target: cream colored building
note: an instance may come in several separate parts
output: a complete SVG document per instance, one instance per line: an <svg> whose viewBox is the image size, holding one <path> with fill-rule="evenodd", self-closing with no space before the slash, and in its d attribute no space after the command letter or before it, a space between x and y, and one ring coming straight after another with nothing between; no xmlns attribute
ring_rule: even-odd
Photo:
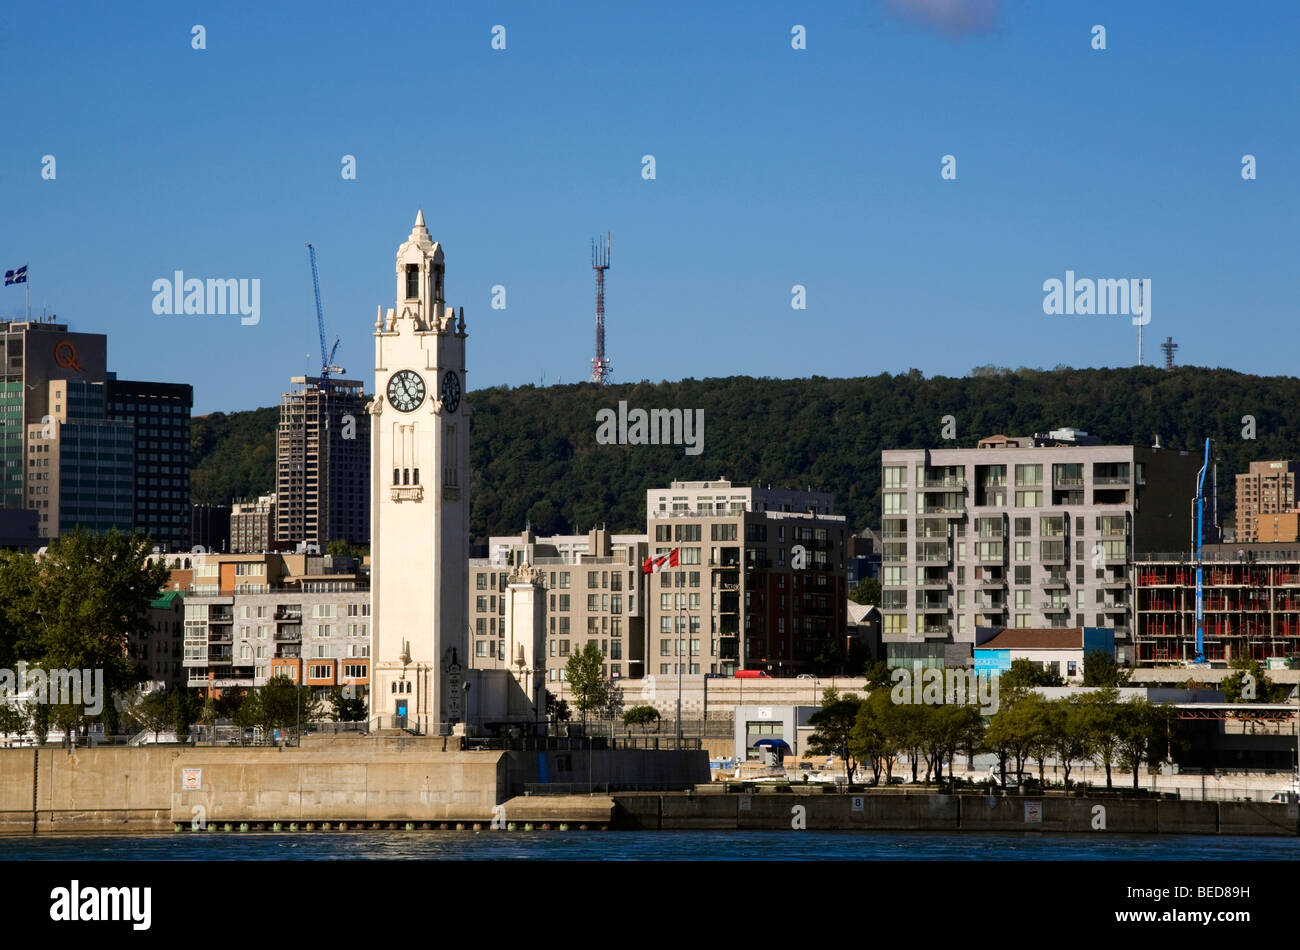
<svg viewBox="0 0 1300 950"><path fill-rule="evenodd" d="M502 669L518 665L510 649L506 619L508 579L516 566L526 563L537 571L544 598L545 682L558 683L571 652L579 652L589 640L596 643L607 660L604 671L612 679L639 678L644 672L644 619L646 580L640 569L647 552L646 535L613 535L604 529L594 529L586 535L538 537L529 529L514 537L491 537L488 546L490 556L470 559L471 580L468 603L474 649L473 664L478 669Z"/></svg>
<svg viewBox="0 0 1300 950"><path fill-rule="evenodd" d="M396 307L376 316L374 398L369 407L371 443L371 528L373 639L371 725L378 728L406 728L436 734L465 721L464 670L468 663L468 624L467 620L469 489L468 464L469 406L466 400L466 327L462 308L459 317L444 299L444 249L431 239L421 211L409 235L396 254Z"/></svg>

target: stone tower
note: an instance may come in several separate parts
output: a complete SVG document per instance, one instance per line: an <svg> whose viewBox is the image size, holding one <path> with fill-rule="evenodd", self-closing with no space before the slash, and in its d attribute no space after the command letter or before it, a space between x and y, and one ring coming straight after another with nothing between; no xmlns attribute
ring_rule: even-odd
<svg viewBox="0 0 1300 950"><path fill-rule="evenodd" d="M375 326L375 397L369 406L371 443L371 563L372 593L371 724L377 728L407 728L427 734L447 733L453 724L464 721L463 666L468 664L468 546L469 512L468 443L470 409L466 403L466 334L463 307L458 318L444 300L444 249L430 238L422 211L396 256L396 308L377 314Z"/></svg>

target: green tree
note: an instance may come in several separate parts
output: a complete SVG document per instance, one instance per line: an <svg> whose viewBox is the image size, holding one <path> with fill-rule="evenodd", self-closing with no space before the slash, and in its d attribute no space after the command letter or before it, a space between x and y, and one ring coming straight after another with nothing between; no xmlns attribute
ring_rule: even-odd
<svg viewBox="0 0 1300 950"><path fill-rule="evenodd" d="M1065 685L1063 678L1057 674L1045 669L1039 664L1027 659L1019 658L1011 662L1010 669L1001 673L999 685L1001 690L1016 689L1024 689L1036 687L1052 687Z"/></svg>
<svg viewBox="0 0 1300 950"><path fill-rule="evenodd" d="M863 673L867 680L867 689L873 693L878 690L890 690L892 682L889 667L885 661L877 661L867 666Z"/></svg>
<svg viewBox="0 0 1300 950"><path fill-rule="evenodd" d="M1122 767L1133 772L1133 789L1137 790L1139 786L1139 771L1144 760L1153 764L1163 760L1167 734L1165 710L1140 697L1135 697L1118 705L1116 711L1118 748Z"/></svg>
<svg viewBox="0 0 1300 950"><path fill-rule="evenodd" d="M837 755L842 757L846 764L846 779L852 781L856 759L852 741L852 735L863 701L851 693L840 696L836 690L828 689L831 696L829 703L824 697L821 707L808 718L808 725L814 729L808 740L808 750L815 755Z"/></svg>
<svg viewBox="0 0 1300 950"><path fill-rule="evenodd" d="M859 762L869 762L873 772L873 781L879 786L881 771L885 772L886 784L892 777L892 770L900 750L897 740L888 731L887 724L893 706L887 689L877 689L870 692L861 706L850 737L851 748Z"/></svg>
<svg viewBox="0 0 1300 950"><path fill-rule="evenodd" d="M25 707L13 702L7 702L0 698L0 736L7 740L10 735L16 735L20 736L26 733L31 726L31 716Z"/></svg>
<svg viewBox="0 0 1300 950"><path fill-rule="evenodd" d="M129 637L149 631L148 606L165 583L168 572L164 564L146 562L152 548L145 537L114 531L101 536L75 531L53 541L39 562L30 554L5 554L0 569L0 656L25 660L43 669L103 671L104 707L97 717L110 735L115 730L117 707L113 697L127 692L144 679L142 670L126 654ZM70 706L56 717L68 729L83 729L90 718L82 706Z"/></svg>
<svg viewBox="0 0 1300 950"><path fill-rule="evenodd" d="M337 722L355 722L365 720L367 716L366 703L358 698L348 696L343 687L335 687L330 694L331 718Z"/></svg>
<svg viewBox="0 0 1300 950"><path fill-rule="evenodd" d="M1103 650L1094 650L1087 653L1084 658L1083 683L1084 687L1119 687L1127 685L1131 679L1133 671L1119 666L1112 654Z"/></svg>
<svg viewBox="0 0 1300 950"><path fill-rule="evenodd" d="M550 691L546 689L545 696L547 717L554 719L557 723L562 722L569 722L571 714L567 700L559 699Z"/></svg>
<svg viewBox="0 0 1300 950"><path fill-rule="evenodd" d="M582 714L584 727L587 721L588 713L604 708L607 702L606 682L602 674L604 656L593 641L588 641L582 650L571 653L566 666L567 681L573 694L576 706Z"/></svg>
<svg viewBox="0 0 1300 950"><path fill-rule="evenodd" d="M1105 767L1107 788L1112 789L1112 767L1119 756L1121 736L1120 731L1121 726L1118 714L1118 689L1104 688L1081 695L1079 700L1081 717L1091 752L1091 758L1102 763Z"/></svg>
<svg viewBox="0 0 1300 950"><path fill-rule="evenodd" d="M1074 762L1087 760L1092 754L1092 741L1084 708L1080 696L1048 702L1047 735L1051 752L1062 765L1065 789L1069 790L1071 769Z"/></svg>
<svg viewBox="0 0 1300 950"><path fill-rule="evenodd" d="M858 604L880 607L881 602L881 584L877 578L864 577L850 590L848 598Z"/></svg>
<svg viewBox="0 0 1300 950"><path fill-rule="evenodd" d="M131 699L128 705L130 716L143 731L152 732L156 743L161 733L174 719L173 700L168 690L155 690L145 693L137 693Z"/></svg>
<svg viewBox="0 0 1300 950"><path fill-rule="evenodd" d="M999 752L1002 761L1008 758L1014 760L1016 774L1023 773L1027 762L1039 742L1045 719L1044 710L1045 700L1037 694L1018 689L1008 690L1001 688L999 710L991 717L985 738L986 744ZM1003 780L1005 783L1005 765L1003 765Z"/></svg>
<svg viewBox="0 0 1300 950"><path fill-rule="evenodd" d="M656 707L645 705L637 705L626 710L622 715L623 722L626 726L639 725L643 727L653 723L657 732L661 717Z"/></svg>
<svg viewBox="0 0 1300 950"><path fill-rule="evenodd" d="M197 719L201 710L200 702L196 691L182 687L169 690L170 696L169 708L171 724L178 740L183 741L189 738L190 727Z"/></svg>
<svg viewBox="0 0 1300 950"><path fill-rule="evenodd" d="M1266 674L1262 663L1248 656L1239 655L1230 660L1229 667L1233 672L1221 680L1221 687L1226 701L1232 703L1273 703L1285 701L1289 688L1284 685L1275 684Z"/></svg>

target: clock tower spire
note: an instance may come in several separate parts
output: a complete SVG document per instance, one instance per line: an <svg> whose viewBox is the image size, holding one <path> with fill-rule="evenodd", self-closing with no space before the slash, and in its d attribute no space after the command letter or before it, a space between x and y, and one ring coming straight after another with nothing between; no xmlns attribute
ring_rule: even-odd
<svg viewBox="0 0 1300 950"><path fill-rule="evenodd" d="M396 307L378 313L375 324L375 395L368 409L371 415L371 725L376 729L403 729L428 734L445 733L466 719L463 667L468 666L468 594L469 516L468 437L470 409L463 397L466 385L464 308L459 318L445 300L443 248L429 236L422 209L396 255Z"/></svg>

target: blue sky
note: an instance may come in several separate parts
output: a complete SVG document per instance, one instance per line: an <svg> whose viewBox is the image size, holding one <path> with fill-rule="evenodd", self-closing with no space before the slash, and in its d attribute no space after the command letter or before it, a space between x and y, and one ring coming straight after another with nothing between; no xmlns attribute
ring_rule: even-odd
<svg viewBox="0 0 1300 950"><path fill-rule="evenodd" d="M290 377L320 365L306 241L318 248L328 333L349 376L371 380L374 308L394 305L393 256L420 207L446 254L448 301L464 308L470 332L470 387L580 380L591 371L594 291L589 239L613 231L606 340L616 382L714 376L855 376L908 370L961 376L977 364L1116 366L1136 363L1136 331L1125 316L1045 316L1042 283L1053 276L1150 277L1153 289L1146 362L1167 334L1180 342L1179 362L1295 375L1300 89L1294 63L1300 3L1157 3L1008 0L862 0L852 3L453 3L392 7L345 4L46 4L0 17L0 81L9 114L0 138L0 269L30 264L32 298L78 330L109 333L109 366L125 377L193 382L196 413L276 404ZM242 327L237 316L155 316L151 283L180 269L188 276L261 279L261 323ZM0 289L0 316L21 314L22 289ZM940 179L942 155L957 157L957 180ZM356 155L357 180L341 179L342 155ZM807 310L791 309L792 285L807 287ZM1245 153L1258 159L1258 180L1241 179ZM1092 25L1106 26L1106 51L1091 49ZM794 24L807 28L807 50L790 48ZM642 155L656 156L656 180L641 179ZM206 50L191 49L192 25L206 27ZM495 24L506 26L506 50L490 48ZM490 309L495 284L506 287L506 310ZM45 154L56 156L57 178L40 177Z"/></svg>

